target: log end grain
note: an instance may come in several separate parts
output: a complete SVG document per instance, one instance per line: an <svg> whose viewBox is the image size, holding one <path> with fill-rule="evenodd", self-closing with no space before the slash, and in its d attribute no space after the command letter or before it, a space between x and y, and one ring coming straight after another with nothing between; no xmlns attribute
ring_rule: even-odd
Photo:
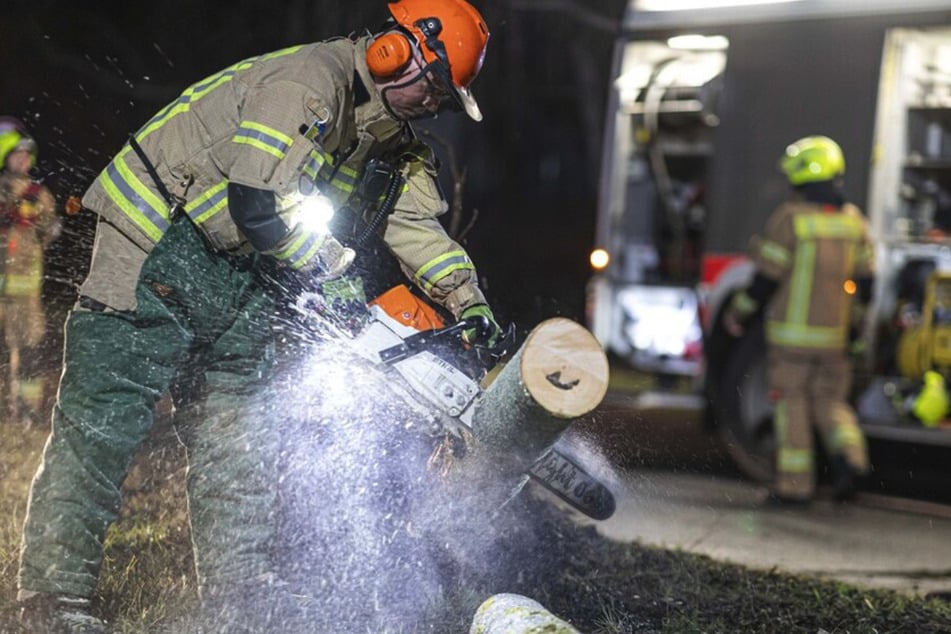
<svg viewBox="0 0 951 634"><path fill-rule="evenodd" d="M523 347L521 358L521 374L524 385L536 402L555 417L573 419L588 413L599 405L607 390L609 374L607 358L600 344L588 330L574 321L564 318L553 318L540 323L529 335Z"/></svg>

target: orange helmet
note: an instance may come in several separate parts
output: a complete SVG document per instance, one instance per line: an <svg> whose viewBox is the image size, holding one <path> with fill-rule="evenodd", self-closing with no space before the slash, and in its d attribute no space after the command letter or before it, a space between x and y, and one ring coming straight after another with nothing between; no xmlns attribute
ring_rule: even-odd
<svg viewBox="0 0 951 634"><path fill-rule="evenodd" d="M429 69L433 70L448 86L452 87L455 100L476 122L482 119L481 112L469 88L482 66L489 34L488 29L480 14L474 7L463 0L398 0L387 5L397 24L412 36Z"/></svg>

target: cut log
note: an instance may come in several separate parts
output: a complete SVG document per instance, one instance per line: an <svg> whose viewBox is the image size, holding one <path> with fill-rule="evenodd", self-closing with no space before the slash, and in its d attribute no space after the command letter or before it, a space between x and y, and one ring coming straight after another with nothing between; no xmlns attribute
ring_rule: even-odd
<svg viewBox="0 0 951 634"><path fill-rule="evenodd" d="M589 331L574 321L564 318L553 318L543 322L533 329L522 346L480 398L473 413L473 436L487 446L539 457L574 420L590 412L599 405L607 390L608 378L608 363L601 346Z"/></svg>
<svg viewBox="0 0 951 634"><path fill-rule="evenodd" d="M488 599L478 608L470 627L469 634L528 634L533 633L558 634L579 634L578 630L565 621L554 615L535 600L521 595L504 593L494 595Z"/></svg>

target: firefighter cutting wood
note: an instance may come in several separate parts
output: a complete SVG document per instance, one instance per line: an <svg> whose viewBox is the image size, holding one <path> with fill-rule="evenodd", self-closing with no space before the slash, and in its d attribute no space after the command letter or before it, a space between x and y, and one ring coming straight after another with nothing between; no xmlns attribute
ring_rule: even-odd
<svg viewBox="0 0 951 634"><path fill-rule="evenodd" d="M177 425L188 447L190 516L199 587L211 615L208 627L230 632L303 631L292 624L297 604L275 576L270 551L275 495L273 468L279 433L255 405L271 368L275 307L287 279L312 286L341 281L351 268L365 275L375 271L373 240L381 240L404 274L453 318L484 316L495 339L500 331L479 287L475 267L464 249L446 234L437 217L447 210L430 152L414 135L409 122L457 109L480 121L482 115L468 87L481 69L489 32L479 13L463 0L401 0L388 5L392 19L377 33L289 48L243 60L191 86L141 127L108 164L84 196L83 205L99 215L91 268L66 326L65 367L53 416L53 433L32 486L17 584L28 631L104 632L107 626L89 611L101 564L105 531L118 515L120 483L153 422L154 405L169 387L183 416ZM345 218L334 223L351 228L346 234L331 232L315 203L323 200ZM341 304L361 301L359 284L338 284Z"/></svg>

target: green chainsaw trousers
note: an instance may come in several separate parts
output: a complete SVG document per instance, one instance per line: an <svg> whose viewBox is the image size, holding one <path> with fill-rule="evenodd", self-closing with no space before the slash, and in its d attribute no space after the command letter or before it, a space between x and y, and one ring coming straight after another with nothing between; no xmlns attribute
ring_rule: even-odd
<svg viewBox="0 0 951 634"><path fill-rule="evenodd" d="M264 399L264 380L273 361L271 330L274 301L260 281L258 256L231 257L210 252L187 217L179 217L153 249L144 263L136 288L137 307L132 313L75 309L67 319L63 371L49 439L33 483L25 522L18 580L21 593L42 592L91 597L97 584L106 529L118 516L121 486L136 452L153 423L154 405L171 386L188 386L189 403L180 403L175 422L187 448L189 512L199 585L202 589L271 574L268 556L276 498L274 475L277 441L275 426L266 423L274 407Z"/></svg>

